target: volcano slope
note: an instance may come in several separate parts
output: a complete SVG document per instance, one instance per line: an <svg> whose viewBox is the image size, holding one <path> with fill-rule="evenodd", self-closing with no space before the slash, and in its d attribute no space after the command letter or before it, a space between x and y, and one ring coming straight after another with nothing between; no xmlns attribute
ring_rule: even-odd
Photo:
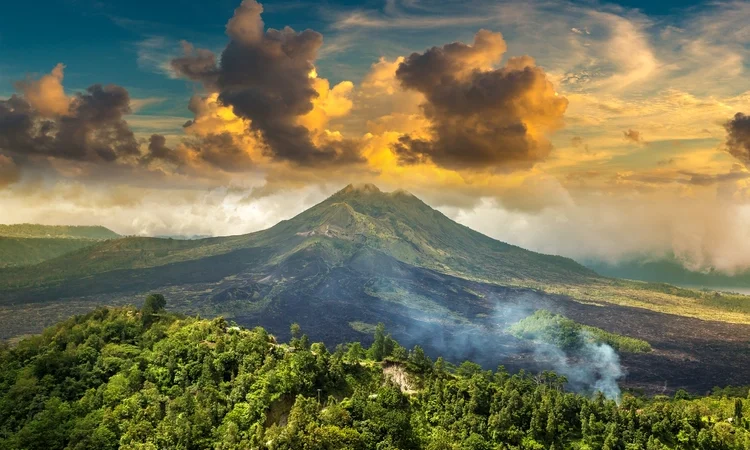
<svg viewBox="0 0 750 450"><path fill-rule="evenodd" d="M367 341L375 324L381 321L402 344L424 344L431 355L443 355L457 363L468 358L492 367L502 364L509 368L548 369L553 362L539 355L534 344L519 340L503 331L508 325L540 308L560 313L580 323L648 341L654 349L651 353L622 354L626 385L661 392L682 387L701 392L715 385L750 384L750 375L741 369L750 365L750 326L727 322L749 322L741 298L707 299L700 293L663 286L654 286L604 278L567 258L539 254L491 239L451 220L407 192L383 193L370 184L360 187L349 186L314 207L267 230L245 235L189 241L133 237L107 241L31 267L0 270L0 328L3 339L37 331L61 318L105 304L139 303L144 293L158 291L167 296L172 309L205 316L223 315L245 326L261 325L286 339L290 324L297 321L311 338L330 345L351 340ZM694 317L719 318L725 321L700 320Z"/></svg>

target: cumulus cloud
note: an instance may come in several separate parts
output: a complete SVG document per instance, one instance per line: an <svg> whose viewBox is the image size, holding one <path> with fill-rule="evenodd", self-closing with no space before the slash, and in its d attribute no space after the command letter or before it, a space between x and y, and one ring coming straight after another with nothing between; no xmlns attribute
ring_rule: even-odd
<svg viewBox="0 0 750 450"><path fill-rule="evenodd" d="M0 101L0 150L7 152L28 155L40 155L73 160L110 162L125 157L139 155L139 142L123 117L130 112L130 98L127 90L119 86L113 85L102 86L97 84L90 87L84 92L76 94L71 100L66 114L51 119L46 116L50 109L39 110L38 107L49 108L50 103L43 98L35 95L43 91L35 91L31 98L15 95L7 100Z"/></svg>
<svg viewBox="0 0 750 450"><path fill-rule="evenodd" d="M63 111L59 94L64 91L60 83L62 79L62 65L58 65L52 73L37 80L29 79L17 84L20 93L0 102L0 155L12 155L13 161L5 156L2 179L5 185L17 178L16 172L22 167L51 169L61 175L75 177L91 171L87 165L109 164L109 173L118 170L157 169L163 173L175 171L200 176L218 176L217 171L234 172L252 169L254 161L243 144L253 139L249 132L237 138L232 132L246 128L245 123L231 113L231 109L216 104L216 97L208 98L197 96L191 101L190 107L196 119L184 125L187 135L170 147L164 134L152 134L148 139L138 138L126 120L134 103L126 89L115 85L94 85L83 91L66 98L66 105ZM68 161L82 163L77 169L56 161Z"/></svg>
<svg viewBox="0 0 750 450"><path fill-rule="evenodd" d="M457 42L429 49L423 53L413 53L400 64L396 76L404 89L417 91L424 95L423 111L430 124L430 138L403 136L393 148L403 164L416 164L430 161L440 166L455 169L479 168L526 169L546 158L552 148L545 134L561 127L563 115L567 107L567 100L557 94L543 70L528 56L510 58L503 68L493 69L507 49L502 34L480 29L471 45Z"/></svg>
<svg viewBox="0 0 750 450"><path fill-rule="evenodd" d="M65 66L61 63L58 63L50 74L44 75L39 80L29 79L17 83L16 88L22 92L30 105L44 117L52 117L67 114L70 106L71 99L66 95L62 84Z"/></svg>
<svg viewBox="0 0 750 450"><path fill-rule="evenodd" d="M729 153L748 167L750 164L750 117L742 113L737 113L734 118L726 122L724 126L727 132L726 147Z"/></svg>
<svg viewBox="0 0 750 450"><path fill-rule="evenodd" d="M303 165L319 165L361 162L356 142L343 139L327 139L325 135L317 136L300 121L313 111L320 94L316 81L314 62L317 58L323 39L321 34L312 30L297 32L288 27L281 30L266 29L261 14L264 8L254 0L244 0L227 24L226 32L230 39L221 56L219 65L212 64L214 58L207 50L196 50L188 44L184 45L185 56L172 61L172 67L184 77L202 82L207 89L218 93L218 100L224 105L231 107L236 115L249 121L248 126L262 136L267 155L275 159ZM348 87L344 86L331 92L335 97Z"/></svg>

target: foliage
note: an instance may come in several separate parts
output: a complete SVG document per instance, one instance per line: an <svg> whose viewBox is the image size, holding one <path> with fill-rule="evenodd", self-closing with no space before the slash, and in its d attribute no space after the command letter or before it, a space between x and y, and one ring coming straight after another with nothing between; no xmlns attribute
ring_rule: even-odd
<svg viewBox="0 0 750 450"><path fill-rule="evenodd" d="M609 345L618 351L635 353L648 352L652 350L650 344L643 340L616 334L594 327L579 324L572 320L561 315L557 315L545 310L537 310L535 313L521 320L510 327L508 331L518 338L536 340L554 345L564 350L574 351L579 349L587 342L604 343Z"/></svg>
<svg viewBox="0 0 750 450"><path fill-rule="evenodd" d="M750 449L746 403L732 394L746 394L748 390L718 390L710 397L641 398L626 394L619 405L600 396L590 398L564 391L565 379L548 372L534 376L523 372L511 375L501 367L494 373L468 361L453 369L440 358L434 365L418 346L408 353L406 362L395 362L396 356L387 356L389 368L398 363L420 382L417 393L405 393L384 374L383 365L365 355L381 356L389 337L380 325L376 331L383 345L365 352L357 342L330 352L320 343L305 344L305 336L294 326L294 345L280 344L262 328L249 330L229 325L224 319L202 320L163 312L159 297L152 297L144 306L159 312L146 327L142 311L131 307L97 310L87 315L75 317L0 352L0 448L7 449L367 449L726 449ZM394 341L392 352L402 358L404 353Z"/></svg>

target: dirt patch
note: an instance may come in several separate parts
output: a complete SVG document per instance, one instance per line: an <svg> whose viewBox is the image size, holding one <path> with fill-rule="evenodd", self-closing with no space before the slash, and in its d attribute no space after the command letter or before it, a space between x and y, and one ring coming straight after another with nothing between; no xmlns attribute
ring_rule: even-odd
<svg viewBox="0 0 750 450"><path fill-rule="evenodd" d="M410 380L410 376L403 364L390 361L384 361L382 364L384 374L387 379L399 386L400 390L404 393L409 394L413 394L417 393L416 385Z"/></svg>

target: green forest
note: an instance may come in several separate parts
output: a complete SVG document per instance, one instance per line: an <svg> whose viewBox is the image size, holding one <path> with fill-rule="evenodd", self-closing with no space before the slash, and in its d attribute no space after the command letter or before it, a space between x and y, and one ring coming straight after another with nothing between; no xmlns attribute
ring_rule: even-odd
<svg viewBox="0 0 750 450"><path fill-rule="evenodd" d="M407 350L390 337L382 325L375 327L373 344L367 348L356 342L330 349L310 341L297 324L291 326L291 342L281 343L261 328L245 329L220 318L210 320L167 313L165 297L155 294L146 298L142 307L102 308L83 316L77 316L0 351L0 449L219 449L446 449L605 449L609 450L662 449L750 449L747 388L714 389L713 394L697 398L681 390L671 397L625 393L617 403L598 394L566 392L566 379L553 373L509 373L501 366L493 372L469 361L455 365L441 359L431 360L419 346Z"/></svg>

